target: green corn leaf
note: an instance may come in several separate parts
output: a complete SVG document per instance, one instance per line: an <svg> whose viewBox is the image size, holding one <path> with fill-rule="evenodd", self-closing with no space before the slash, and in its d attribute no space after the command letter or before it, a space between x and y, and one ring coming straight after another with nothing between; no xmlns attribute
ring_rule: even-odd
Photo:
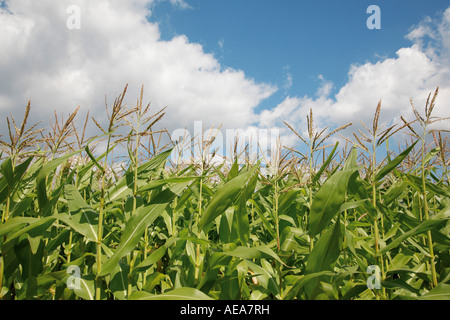
<svg viewBox="0 0 450 320"><path fill-rule="evenodd" d="M396 213L398 214L394 214L394 216L403 226L407 228L412 229L418 226L423 222L407 215L400 213ZM450 238L445 234L444 234L438 230L432 228L431 232L433 241L444 245L450 247ZM450 216L446 216L446 211L448 211L450 207L446 207L448 208L444 209L438 214L433 218L437 220L443 218L447 218ZM442 216L439 218L438 215Z"/></svg>
<svg viewBox="0 0 450 320"><path fill-rule="evenodd" d="M450 284L439 283L437 286L427 293L418 298L420 300L450 300Z"/></svg>
<svg viewBox="0 0 450 320"><path fill-rule="evenodd" d="M32 238L28 236L24 238L20 241L14 246L14 251L17 258L19 262L22 266L22 275L24 279L26 279L32 276L38 276L43 270L43 264L42 260L44 251L44 245L43 241L39 238Z"/></svg>
<svg viewBox="0 0 450 320"><path fill-rule="evenodd" d="M30 165L30 164L33 159L33 157L29 157L23 162L15 167L14 172L14 176L13 180L14 186L15 187L20 184L20 182L24 175Z"/></svg>
<svg viewBox="0 0 450 320"><path fill-rule="evenodd" d="M286 192L280 194L279 198L278 207L278 212L283 213L288 211L291 206L296 205L296 200L298 197L298 191L294 189L295 190L290 190Z"/></svg>
<svg viewBox="0 0 450 320"><path fill-rule="evenodd" d="M173 148L165 151L157 155L147 162L143 164L138 167L138 176L142 176L144 178L148 178L147 173L151 173L158 169L160 169L165 163L168 158L171 154L173 150Z"/></svg>
<svg viewBox="0 0 450 320"><path fill-rule="evenodd" d="M342 246L343 236L339 219L334 226L322 235L315 245L313 250L308 258L305 273L308 274L331 269L331 265L336 261L339 256Z"/></svg>
<svg viewBox="0 0 450 320"><path fill-rule="evenodd" d="M236 243L241 243L241 245L246 245L249 239L250 235L250 227L247 209L246 204L246 200L240 199L236 208L234 211L232 223L232 231L231 235L232 237L232 241Z"/></svg>
<svg viewBox="0 0 450 320"><path fill-rule="evenodd" d="M20 173L21 170L16 167L15 177L16 185L11 196L12 201L10 207L11 216L23 216L25 211L29 208L31 199L32 199L31 195L35 188L35 180L40 169L42 167L43 159L41 158L34 163L29 166L27 165L22 167L28 169L21 174ZM31 161L32 157L27 160Z"/></svg>
<svg viewBox="0 0 450 320"><path fill-rule="evenodd" d="M152 203L146 206L142 206L137 210L136 214L131 217L127 223L124 231L121 237L118 248L110 258L106 262L103 266L100 275L101 276L111 273L121 258L132 251L139 242L146 228L150 225L161 215L168 205L187 185L187 183L182 183L166 189L159 194L157 199Z"/></svg>
<svg viewBox="0 0 450 320"><path fill-rule="evenodd" d="M299 291L310 281L320 277L327 276L331 276L335 275L335 273L330 271L320 271L322 272L312 273L312 274L296 276L296 278L292 285L289 289L284 292L284 299L287 300L292 300L297 296ZM366 288L367 290L367 285Z"/></svg>
<svg viewBox="0 0 450 320"><path fill-rule="evenodd" d="M306 243L300 244L296 239L296 238L300 238L303 234L302 230L301 229L288 226L284 228L280 236L281 250L285 252L290 252L294 251L297 253L309 253L309 248Z"/></svg>
<svg viewBox="0 0 450 320"><path fill-rule="evenodd" d="M68 203L69 213L60 213L54 216L69 226L74 230L94 242L98 242L98 215L84 200L74 185L66 185L64 191L65 197Z"/></svg>
<svg viewBox="0 0 450 320"><path fill-rule="evenodd" d="M51 161L43 166L36 178L36 189L39 206L42 213L49 203L49 200L47 196L47 183L46 179L48 175L54 171L59 166L71 157L81 152L83 150L79 150L74 152L58 158Z"/></svg>
<svg viewBox="0 0 450 320"><path fill-rule="evenodd" d="M89 148L89 145L93 140L101 138L110 135L114 133L114 131L94 138L91 138L87 143L85 148L84 148L89 157L92 161L82 166L82 167L78 172L77 174L81 177L88 171L93 167L95 166L100 169L101 172L103 172L103 168L100 163L100 160L107 156L110 153L118 146L118 144L110 145L109 149L107 150L102 154L96 158L94 156L91 152Z"/></svg>
<svg viewBox="0 0 450 320"><path fill-rule="evenodd" d="M105 170L99 163L97 159L95 159L95 158L90 151L89 146L90 145L86 145L85 150L85 151L88 155L91 160L92 160L92 164L93 164L101 171L99 172L104 172ZM103 156L98 159L100 160ZM106 151L105 154L103 155L106 155Z"/></svg>
<svg viewBox="0 0 450 320"><path fill-rule="evenodd" d="M336 151L339 144L339 142L337 142L334 147L333 149L319 170L315 175L312 180L312 184L315 184L320 178L320 177L326 168L330 163Z"/></svg>
<svg viewBox="0 0 450 320"><path fill-rule="evenodd" d="M14 175L11 157L7 157L2 163L0 167L1 171L1 172L5 178L7 183L11 189L13 188L14 184Z"/></svg>
<svg viewBox="0 0 450 320"><path fill-rule="evenodd" d="M78 279L79 287L74 289L75 294L79 297L85 300L94 300L95 298L95 276L93 275L89 275L85 276L82 276Z"/></svg>
<svg viewBox="0 0 450 320"><path fill-rule="evenodd" d="M408 155L417 143L419 141L415 141L411 146L401 153L393 160L389 161L389 163L380 170L375 177L375 181L379 181L390 172L396 168Z"/></svg>
<svg viewBox="0 0 450 320"><path fill-rule="evenodd" d="M250 225L248 212L247 207L247 201L251 196L254 192L258 179L258 175L254 175L251 179L248 184L242 192L240 197L237 202L233 215L231 232L232 242L240 243L245 246L249 240L250 234Z"/></svg>
<svg viewBox="0 0 450 320"><path fill-rule="evenodd" d="M363 207L369 203L371 202L367 199L364 200L355 201L347 202L343 203L340 207L338 212L341 213L347 210L354 209L359 207Z"/></svg>
<svg viewBox="0 0 450 320"><path fill-rule="evenodd" d="M448 219L434 220L430 219L421 223L420 225L406 232L400 236L396 238L390 243L385 247L378 252L378 257L389 251L397 247L404 241L410 237L420 234L432 229L437 228L444 226Z"/></svg>
<svg viewBox="0 0 450 320"><path fill-rule="evenodd" d="M138 265L134 268L133 273L142 271L146 269L156 263L163 258L166 253L167 249L174 243L178 241L181 238L173 237L169 239L168 239L165 244L160 247Z"/></svg>
<svg viewBox="0 0 450 320"><path fill-rule="evenodd" d="M219 238L221 242L226 243L236 242L238 241L238 237L234 231L233 233L233 224L235 207L233 206L228 208L227 208L224 214L222 214L220 221L219 228L218 233L219 231Z"/></svg>
<svg viewBox="0 0 450 320"><path fill-rule="evenodd" d="M383 203L386 207L387 206L393 202L394 200L398 198L406 191L407 183L403 181L395 181L389 188L385 193L383 197Z"/></svg>
<svg viewBox="0 0 450 320"><path fill-rule="evenodd" d="M152 291L155 287L156 286L160 284L163 280L168 279L168 276L164 274L158 272L154 272L149 276L148 276L146 280L146 284L143 288L144 291L148 292L152 292Z"/></svg>
<svg viewBox="0 0 450 320"><path fill-rule="evenodd" d="M357 166L357 160L358 156L357 149L356 147L353 147L352 150L349 155L344 164L343 169L344 170L354 169L358 169Z"/></svg>
<svg viewBox="0 0 450 320"><path fill-rule="evenodd" d="M398 279L394 280L386 280L381 282L381 286L387 289L403 289L411 292L417 295L420 294L419 290L413 287L401 279Z"/></svg>
<svg viewBox="0 0 450 320"><path fill-rule="evenodd" d="M239 167L238 163L237 158L236 158L229 172L227 177L227 181L229 181L234 178L238 176L239 172Z"/></svg>
<svg viewBox="0 0 450 320"><path fill-rule="evenodd" d="M220 215L225 212L225 210L235 202L239 195L239 194L245 186L248 181L254 174L258 166L254 165L251 169L246 172L241 174L234 178L218 189L216 193L210 201L201 218L198 224L199 229L203 229L205 232L210 223L211 223Z"/></svg>
<svg viewBox="0 0 450 320"><path fill-rule="evenodd" d="M37 218L25 217L15 217L10 219L5 223L0 225L0 237L4 236L22 226L26 224L31 224L39 220Z"/></svg>
<svg viewBox="0 0 450 320"><path fill-rule="evenodd" d="M324 229L326 228L329 223L338 212L345 199L345 195L350 177L358 170L354 168L341 171L334 174L324 183L315 196L312 203L310 216L309 233L312 237L320 233Z"/></svg>
<svg viewBox="0 0 450 320"><path fill-rule="evenodd" d="M45 218L39 219L28 226L13 233L9 235L7 241L3 244L6 245L24 234L29 234L30 237L34 237L41 236L53 223L56 219L57 218L51 217L47 217Z"/></svg>
<svg viewBox="0 0 450 320"><path fill-rule="evenodd" d="M139 188L139 191L142 192L151 190L159 188L164 186L168 184L181 183L204 178L205 177L199 176L197 177L179 177L163 179L155 180L148 183Z"/></svg>
<svg viewBox="0 0 450 320"><path fill-rule="evenodd" d="M160 216L167 206L167 203L144 206L139 208L134 216L132 216L128 222L120 240L118 248L110 258L106 262L103 266L100 276L103 276L110 273L117 264L121 258L131 252L139 242L146 228L156 220Z"/></svg>
<svg viewBox="0 0 450 320"><path fill-rule="evenodd" d="M3 203L7 198L8 197L11 190L10 190L7 180L6 182L6 177L2 176L0 179L0 203Z"/></svg>
<svg viewBox="0 0 450 320"><path fill-rule="evenodd" d="M428 181L426 181L426 189L432 193L442 195L450 198L450 189L447 187L442 187ZM417 190L422 192L422 178L406 173L400 173L403 179L407 182Z"/></svg>
<svg viewBox="0 0 450 320"><path fill-rule="evenodd" d="M284 263L275 252L266 246L248 247L239 246L234 249L230 251L223 252L223 254L244 259L259 259L263 258L268 259L274 259L283 264Z"/></svg>
<svg viewBox="0 0 450 320"><path fill-rule="evenodd" d="M341 297L340 300L350 300L365 291L368 290L367 285L368 284L356 284Z"/></svg>
<svg viewBox="0 0 450 320"><path fill-rule="evenodd" d="M120 261L116 268L111 274L110 288L114 296L115 297L120 300L125 300L127 296L128 282L128 278L130 267L125 263Z"/></svg>
<svg viewBox="0 0 450 320"><path fill-rule="evenodd" d="M315 245L311 253L308 258L306 267L305 274L311 274L323 271L331 271L334 263L335 263L339 256L343 245L343 234L339 217L333 228L330 229L322 235ZM314 279L306 284L306 291L307 295L311 300L316 294L316 289L319 279Z"/></svg>
<svg viewBox="0 0 450 320"><path fill-rule="evenodd" d="M265 268L258 265L257 264L247 260L246 262L248 266L255 274L255 276L263 288L273 295L276 296L280 294L280 290L277 279L277 275L272 272L269 268Z"/></svg>
<svg viewBox="0 0 450 320"><path fill-rule="evenodd" d="M229 265L232 258L233 257L225 255L221 252L213 252L207 259L205 275L201 279L201 283L196 287L204 292L209 292L213 286L216 282L216 280L219 276L218 268L225 268Z"/></svg>
<svg viewBox="0 0 450 320"><path fill-rule="evenodd" d="M123 199L130 195L133 191L134 181L134 172L128 171L119 181L106 192L106 200L110 202ZM146 179L150 178L150 174L163 166L167 159L170 155L172 151L172 148L154 157L146 163L145 163L138 167L138 181L138 188L143 187L146 183Z"/></svg>
<svg viewBox="0 0 450 320"><path fill-rule="evenodd" d="M430 161L441 151L441 148L439 147L433 149L425 155L423 163L426 167Z"/></svg>
<svg viewBox="0 0 450 320"><path fill-rule="evenodd" d="M147 292L143 291L133 292L129 298L129 300L203 300L213 300L213 299L197 289L185 287L180 288L176 289L169 292L157 295L151 294Z"/></svg>
<svg viewBox="0 0 450 320"><path fill-rule="evenodd" d="M249 200L254 206L254 208L256 212L261 220L264 226L265 230L267 230L273 238L276 238L276 233L273 226L272 225L268 220L265 215L266 212L262 206L260 206L259 202L256 201L252 199L250 200Z"/></svg>

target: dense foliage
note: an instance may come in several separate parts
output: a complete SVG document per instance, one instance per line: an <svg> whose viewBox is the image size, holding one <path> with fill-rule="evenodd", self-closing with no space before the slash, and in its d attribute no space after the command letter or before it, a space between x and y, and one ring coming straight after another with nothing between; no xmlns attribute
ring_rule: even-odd
<svg viewBox="0 0 450 320"><path fill-rule="evenodd" d="M75 128L76 111L65 121L55 120L52 132L45 134L34 126L26 130L29 104L21 127L8 117L9 142L3 141L0 186L0 208L2 215L0 227L0 299L7 299L268 299L450 299L450 191L448 183L448 138L428 126L436 121L431 115L437 93L427 103L423 117L413 108L417 118L400 128L378 129L378 120L381 104L376 108L373 127L365 134L361 133L350 147L324 146L321 133L314 131L312 112L308 118L309 137L298 136L310 148L305 156L297 150L279 147L266 167L257 162L241 164L239 152L222 164L209 163L207 155L212 139L202 139L197 146L200 160L187 164L176 164L169 161L174 146L159 146L157 137L166 133L151 131L162 115L162 111L148 117L149 106L143 108L142 97L135 108L128 109L122 105L125 90L108 113L110 122L104 127L95 121L103 136L85 140L86 122L82 133ZM413 139L396 154L387 145L393 134L401 135L401 129L408 129ZM118 146L126 146L128 160L114 167L112 151ZM122 125L127 125L127 135L116 134ZM103 148L97 155L93 146L101 141ZM387 154L380 162L380 153Z"/></svg>

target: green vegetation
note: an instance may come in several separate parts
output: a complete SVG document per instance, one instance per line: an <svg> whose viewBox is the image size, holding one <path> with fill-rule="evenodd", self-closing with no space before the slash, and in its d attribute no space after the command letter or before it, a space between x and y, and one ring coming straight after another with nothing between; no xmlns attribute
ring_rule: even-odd
<svg viewBox="0 0 450 320"><path fill-rule="evenodd" d="M307 154L280 146L268 161L270 168L262 166L260 161L240 165L241 154L236 146L228 162L213 164L207 156L214 137L201 138L196 146L200 160L189 164L171 163L170 156L176 150L172 144L161 146L167 132L151 130L164 115L163 110L151 115L149 106L143 106L142 94L135 107L128 108L122 104L127 88L111 107L106 109L109 121L104 125L86 116L82 132L75 125L78 109L65 121L56 116L51 131L46 133L35 125L27 129L30 102L20 127L8 117L9 138L1 140L2 152L0 187L0 299L93 299L225 299L229 300L290 299L450 299L450 205L448 139L443 132L431 129L433 123L440 120L431 116L438 90L428 99L423 117L411 102L416 119L399 127L379 128L381 101L377 106L372 127L353 135L356 140L343 146L325 144L326 140L350 124L326 134L315 130L312 110L308 118L308 137L304 138L290 125L286 124L308 148ZM389 148L389 139L395 134L397 138L407 129L411 139L396 153ZM101 132L101 136L85 138L86 130L91 120ZM115 157L114 150L123 146L128 152L125 160ZM379 270L379 278L372 274L373 266Z"/></svg>

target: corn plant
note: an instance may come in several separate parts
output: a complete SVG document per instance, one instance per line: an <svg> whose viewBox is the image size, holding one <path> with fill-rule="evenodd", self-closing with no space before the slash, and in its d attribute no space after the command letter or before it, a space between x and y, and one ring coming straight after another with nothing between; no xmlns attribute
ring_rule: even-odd
<svg viewBox="0 0 450 320"><path fill-rule="evenodd" d="M445 130L433 129L430 125L442 119L431 117L439 90L429 97L423 117L411 102L416 119L384 129L379 123L382 106L381 101L375 108L372 129L363 124L367 132L358 131L342 148L339 143L325 144L331 136L351 126L346 125L335 130L317 130L314 126L312 109L307 117L308 137L303 137L292 125L286 124L306 146L308 151L282 146L280 140L268 158L241 159L248 149L239 150L237 138L230 158L219 164L211 160L220 151L209 152L216 134L197 136L190 163L171 162L170 157L180 146L166 140L167 130L154 130L166 109L154 111L143 102L143 88L135 106L124 105L127 86L111 107L106 106L107 124L86 115L81 131L77 130L78 108L67 117L55 115L49 132L38 128L39 123L26 128L31 102L26 105L23 123L18 126L13 118L6 118L10 136L1 141L0 190L0 299L7 300L169 300L173 299L258 300L291 300L450 299L450 195L448 181L448 137ZM87 137L91 124L100 131L99 136ZM404 142L395 151L390 143L395 138ZM401 140L406 129L409 139Z"/></svg>

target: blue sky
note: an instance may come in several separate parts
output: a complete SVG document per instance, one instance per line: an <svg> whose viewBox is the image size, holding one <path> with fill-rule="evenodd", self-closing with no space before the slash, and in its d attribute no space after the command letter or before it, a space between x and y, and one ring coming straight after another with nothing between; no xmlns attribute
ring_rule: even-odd
<svg viewBox="0 0 450 320"><path fill-rule="evenodd" d="M54 111L66 116L79 105L80 122L88 111L100 122L107 122L104 106L105 95L110 105L128 83L128 90L124 102L132 107L144 85L144 100L151 103L153 112L167 106L166 114L159 124L173 136L185 127L191 132L200 120L205 128L222 125L223 133L226 129L241 130L246 136L264 130L280 133L284 145L293 146L299 141L285 125L285 120L302 135L306 135L306 115L313 109L316 130L332 129L350 122L355 125L340 134L350 138L352 132L363 128L359 121L370 124L378 102L382 99L381 126L401 125L400 116L412 121L413 115L410 98L421 111L428 95L440 86L435 116L450 117L450 1L436 0L425 1L325 0L318 1L220 0L4 0L0 6L0 115L3 119L11 114L17 119L22 117L27 102L31 100L31 122L42 121L42 126L47 126ZM369 5L378 5L381 11L381 30L369 30L366 25ZM450 130L450 121L441 123L443 129ZM5 134L5 126L1 126L0 134ZM341 138L333 136L330 144Z"/></svg>
<svg viewBox="0 0 450 320"><path fill-rule="evenodd" d="M411 41L405 38L410 29L427 16L434 17L440 14L449 6L450 2L439 0L424 1L420 0L372 1L348 0L344 1L246 0L211 0L187 0L188 8L174 7L170 2L163 2L154 7L150 20L158 22L163 39L169 40L177 35L185 34L191 42L200 43L206 52L213 53L223 65L244 70L247 75L259 81L277 85L281 90L262 103L260 107L267 108L276 105L284 95L314 95L321 83L319 75L334 83L332 93L336 93L348 80L348 72L351 64L362 64L368 61L375 63L381 58L394 57L399 48L411 45ZM369 30L366 26L366 21L371 15L366 13L368 6L375 4L381 8L382 29L378 30ZM288 74L292 79L292 86L286 87Z"/></svg>

